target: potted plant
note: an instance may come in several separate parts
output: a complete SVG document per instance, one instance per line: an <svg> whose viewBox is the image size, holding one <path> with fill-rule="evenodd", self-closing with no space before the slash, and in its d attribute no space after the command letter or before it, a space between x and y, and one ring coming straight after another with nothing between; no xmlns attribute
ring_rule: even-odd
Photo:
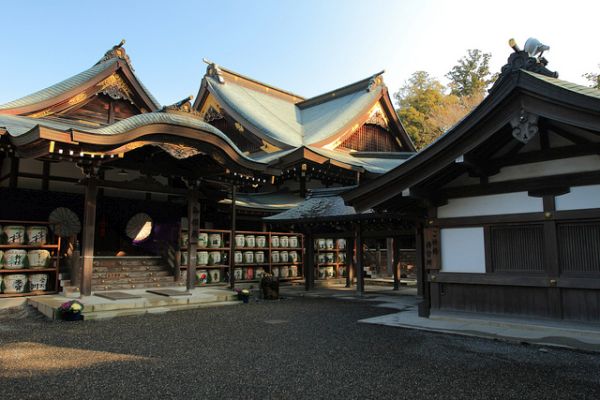
<svg viewBox="0 0 600 400"><path fill-rule="evenodd" d="M246 289L238 289L236 288L237 295L239 300L243 301L243 303L247 303L249 302L250 294L250 290Z"/></svg>
<svg viewBox="0 0 600 400"><path fill-rule="evenodd" d="M72 300L62 304L58 309L59 314L62 320L69 321L78 321L83 320L83 315L81 314L83 310L84 306L83 304L76 300Z"/></svg>

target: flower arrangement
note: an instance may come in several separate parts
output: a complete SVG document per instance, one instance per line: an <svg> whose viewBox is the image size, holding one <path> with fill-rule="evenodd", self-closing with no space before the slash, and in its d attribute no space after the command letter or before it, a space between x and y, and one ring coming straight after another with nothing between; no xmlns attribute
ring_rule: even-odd
<svg viewBox="0 0 600 400"><path fill-rule="evenodd" d="M83 304L76 300L71 300L60 305L58 311L60 314L62 320L72 321L83 320L83 315L80 315L84 308Z"/></svg>
<svg viewBox="0 0 600 400"><path fill-rule="evenodd" d="M236 288L235 290L237 294L239 300L243 301L243 303L247 303L249 302L250 294L250 290L248 289L242 289Z"/></svg>

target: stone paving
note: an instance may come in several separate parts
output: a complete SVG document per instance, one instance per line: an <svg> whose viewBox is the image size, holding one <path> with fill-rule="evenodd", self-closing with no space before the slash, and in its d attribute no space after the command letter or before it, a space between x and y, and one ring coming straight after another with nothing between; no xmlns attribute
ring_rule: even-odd
<svg viewBox="0 0 600 400"><path fill-rule="evenodd" d="M310 297L291 297L278 301L180 311L157 315L149 314L105 320L74 322L51 321L33 314L26 318L0 318L0 388L5 399L54 398L68 399L153 398L253 399L258 398L291 399L366 399L430 398L508 399L513 398L600 399L600 355L567 350L432 333L356 322L397 311L376 298L356 299L349 292L346 298Z"/></svg>

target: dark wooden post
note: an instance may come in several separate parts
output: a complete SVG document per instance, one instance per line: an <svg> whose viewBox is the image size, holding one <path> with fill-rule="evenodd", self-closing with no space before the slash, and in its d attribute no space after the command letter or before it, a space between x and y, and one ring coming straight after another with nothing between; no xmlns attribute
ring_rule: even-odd
<svg viewBox="0 0 600 400"><path fill-rule="evenodd" d="M9 181L9 186L12 190L13 189L17 188L18 184L19 166L19 159L14 153L11 158L11 163Z"/></svg>
<svg viewBox="0 0 600 400"><path fill-rule="evenodd" d="M306 251L305 256L305 290L309 291L310 290L314 289L314 265L315 260L314 245L314 238L309 227L306 232L305 241L305 247Z"/></svg>
<svg viewBox="0 0 600 400"><path fill-rule="evenodd" d="M195 284L195 280L197 259L198 234L200 223L200 206L198 202L198 197L199 197L197 189L195 185L193 185L188 194L188 242L189 240L188 249L188 264L186 284L186 288L188 291L194 288Z"/></svg>
<svg viewBox="0 0 600 400"><path fill-rule="evenodd" d="M392 260L393 284L393 290L399 290L400 284L400 261L400 238L395 236L392 240L392 248L393 256Z"/></svg>
<svg viewBox="0 0 600 400"><path fill-rule="evenodd" d="M231 290L235 288L235 279L234 272L235 262L234 258L236 245L235 241L236 227L236 188L235 184L232 184L231 189L232 202L231 227L230 242L229 265L229 278Z"/></svg>
<svg viewBox="0 0 600 400"><path fill-rule="evenodd" d="M354 238L346 238L346 265L347 269L346 274L346 283L345 287L351 287L353 282L355 265L354 258Z"/></svg>
<svg viewBox="0 0 600 400"><path fill-rule="evenodd" d="M81 295L87 296L91 295L92 289L92 278L94 250L95 228L96 216L97 194L98 190L96 177L92 174L88 174L85 187L82 239L82 257L83 259L82 268L80 290Z"/></svg>
<svg viewBox="0 0 600 400"><path fill-rule="evenodd" d="M417 299L420 300L418 307L418 313L420 317L429 317L430 313L429 283L427 279L428 274L424 264L423 226L421 223L418 223L416 229L416 256L417 278Z"/></svg>
<svg viewBox="0 0 600 400"><path fill-rule="evenodd" d="M357 292L360 296L365 292L364 283L363 253L362 232L360 222L355 225L355 232L356 254L356 258L355 262L356 266L357 288Z"/></svg>

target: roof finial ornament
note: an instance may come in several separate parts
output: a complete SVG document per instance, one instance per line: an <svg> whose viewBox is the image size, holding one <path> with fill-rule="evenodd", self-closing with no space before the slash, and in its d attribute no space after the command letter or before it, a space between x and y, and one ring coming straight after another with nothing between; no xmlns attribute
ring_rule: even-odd
<svg viewBox="0 0 600 400"><path fill-rule="evenodd" d="M523 50L520 48L515 40L511 38L509 41L509 46L515 51L509 57L506 65L502 66L500 77L496 82L500 81L501 77L520 70L524 70L555 78L558 78L558 73L554 71L554 72L546 68L548 61L542 56L544 51L550 50L549 46L543 44L538 40L534 38L529 38L526 42Z"/></svg>
<svg viewBox="0 0 600 400"><path fill-rule="evenodd" d="M193 95L191 95L173 104L168 106L164 106L161 111L164 112L184 113L188 115L192 115L200 117L200 114L192 110L192 106L191 101L193 99Z"/></svg>
<svg viewBox="0 0 600 400"><path fill-rule="evenodd" d="M226 82L225 81L222 75L222 71L216 63L210 61L205 58L203 58L203 63L204 61L207 65L208 64L206 72L206 75L209 76L215 77L218 81L218 82L222 84Z"/></svg>
<svg viewBox="0 0 600 400"><path fill-rule="evenodd" d="M113 46L110 50L108 50L102 58L96 64L96 65L106 61L114 58L118 58L126 61L130 68L133 70L129 57L126 52L123 46L127 41L123 38L118 44Z"/></svg>

